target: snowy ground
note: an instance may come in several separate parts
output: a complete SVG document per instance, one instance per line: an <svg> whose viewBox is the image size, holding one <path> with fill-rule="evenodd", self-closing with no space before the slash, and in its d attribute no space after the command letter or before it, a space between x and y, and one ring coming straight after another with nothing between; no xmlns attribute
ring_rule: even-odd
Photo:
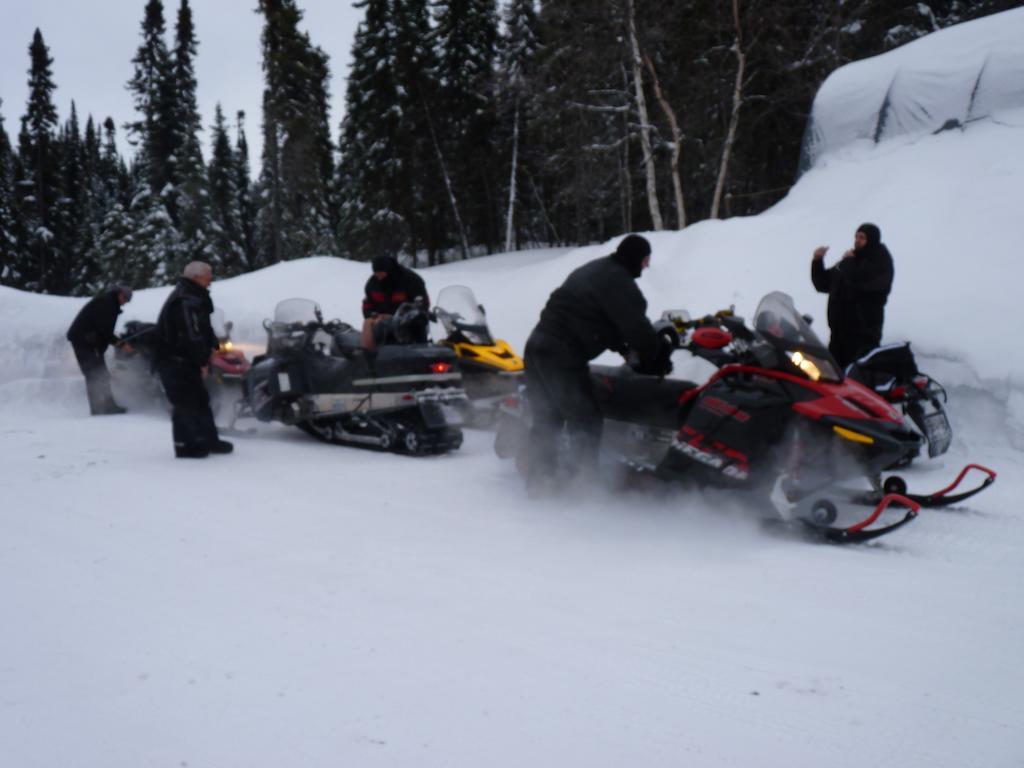
<svg viewBox="0 0 1024 768"><path fill-rule="evenodd" d="M294 429L264 425L231 455L192 463L172 460L169 419L157 410L92 419L63 333L82 301L0 290L0 528L0 763L21 768L96 767L301 766L852 766L1019 768L1024 760L1024 513L1024 358L1020 346L1019 191L1024 180L1023 115L1011 121L837 154L805 177L785 201L762 216L651 235L655 264L641 282L654 315L671 306L706 312L731 303L748 316L762 293L785 289L824 326L824 300L809 289L809 253L824 241L839 255L862 220L877 220L897 260L897 283L888 309L887 340L913 339L924 368L950 386L951 452L906 473L914 489L935 490L971 460L999 470L998 483L962 508L930 511L892 536L858 548L817 545L772 535L728 496L685 493L572 496L529 502L511 466L493 457L490 434L471 430L462 449L448 456L418 460L320 444ZM423 271L432 295L451 283L470 284L487 307L493 330L520 348L548 294L572 267L611 248L509 254ZM288 264L213 285L214 300L237 325L237 339L256 346L275 301L297 295L318 299L328 316L355 318L366 266L323 258ZM152 319L168 291L139 291L123 318Z"/></svg>
<svg viewBox="0 0 1024 768"><path fill-rule="evenodd" d="M169 459L168 424L159 413L90 420L81 407L6 411L0 429L4 466L0 567L6 631L0 634L0 732L10 766L646 765L1017 766L1023 753L1020 650L1024 645L1019 454L998 438L998 409L978 402L969 425L956 417L957 444L950 455L910 479L934 488L968 457L1003 469L1001 480L967 509L925 512L917 522L877 544L846 549L776 538L725 499L682 494L527 502L513 472L492 456L489 433L471 432L459 455L420 460L320 445L295 430L270 427L243 441L234 456L189 463Z"/></svg>

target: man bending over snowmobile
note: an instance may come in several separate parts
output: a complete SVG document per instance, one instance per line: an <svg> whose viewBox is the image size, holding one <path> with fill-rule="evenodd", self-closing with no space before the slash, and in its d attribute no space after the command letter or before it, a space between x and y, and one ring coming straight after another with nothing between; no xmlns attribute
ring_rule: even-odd
<svg viewBox="0 0 1024 768"><path fill-rule="evenodd" d="M824 266L824 258L829 246L820 246L813 253L811 272L812 283L818 292L829 294L827 313L831 334L829 350L843 369L862 355L880 345L882 335L885 305L891 289L894 273L892 256L880 239L880 230L875 224L864 223L855 232L854 247L846 252L838 263L826 270Z"/></svg>
<svg viewBox="0 0 1024 768"><path fill-rule="evenodd" d="M396 342L392 319L402 304L415 303L423 310L423 323L406 324L405 329L411 330L413 343L426 343L429 322L426 313L429 308L430 302L423 279L411 269L401 266L395 257L388 256L378 256L371 261L373 273L366 283L362 309L365 320L363 330L363 346L371 350L380 344Z"/></svg>
<svg viewBox="0 0 1024 768"><path fill-rule="evenodd" d="M542 494L552 488L562 428L568 427L575 470L596 468L602 429L602 417L592 389L588 362L606 350L636 353L642 371L663 375L671 371L671 346L663 342L646 316L647 302L635 282L650 263L651 246L646 239L633 233L622 240L613 254L596 259L576 269L551 295L525 347L525 379L533 419L528 443L527 484L530 494Z"/></svg>
<svg viewBox="0 0 1024 768"><path fill-rule="evenodd" d="M65 337L71 342L76 359L86 380L87 394L91 415L121 414L127 410L115 402L111 391L110 376L104 360L105 351L110 344L118 344L114 331L118 315L122 312L122 306L131 300L133 290L127 286L114 286L105 290L89 301L76 316ZM124 344L126 350L131 351L130 345Z"/></svg>

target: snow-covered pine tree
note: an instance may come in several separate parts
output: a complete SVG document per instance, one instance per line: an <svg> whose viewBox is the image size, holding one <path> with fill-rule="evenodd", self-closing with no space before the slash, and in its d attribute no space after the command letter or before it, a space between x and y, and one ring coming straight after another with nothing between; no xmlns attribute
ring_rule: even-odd
<svg viewBox="0 0 1024 768"><path fill-rule="evenodd" d="M163 3L159 0L148 0L141 28L142 41L133 60L134 72L128 86L133 96L138 119L126 125L130 141L140 147L135 162L133 197L128 209L138 229L136 233L136 252L141 260L135 274L151 273L159 285L163 275L177 275L186 256L178 227L179 203L178 185L180 181L178 146L181 135L179 125L181 114L176 86L177 80L173 62L166 45ZM142 254L140 249L147 244L156 249L153 253ZM162 260L158 267L153 267L152 259Z"/></svg>
<svg viewBox="0 0 1024 768"><path fill-rule="evenodd" d="M504 11L504 32L498 42L498 126L496 132L504 149L499 155L507 160L508 182L506 189L507 206L505 216L505 250L519 249L524 233L535 229L523 223L519 198L524 186L520 178L529 154L527 148L536 109L531 97L529 86L540 44L540 32L535 0L511 0ZM547 236L542 227L537 227L531 239L542 242Z"/></svg>
<svg viewBox="0 0 1024 768"><path fill-rule="evenodd" d="M442 151L448 163L468 240L491 252L502 239L503 203L499 190L503 188L504 174L496 162L492 139L495 123L495 62L499 20L495 0L434 0L435 25L434 40L437 60L438 106L435 123Z"/></svg>
<svg viewBox="0 0 1024 768"><path fill-rule="evenodd" d="M14 164L15 160L10 140L5 128L2 110L3 103L0 99L0 284L19 287L22 283L18 253L18 227L14 197Z"/></svg>
<svg viewBox="0 0 1024 768"><path fill-rule="evenodd" d="M29 98L19 137L19 161L16 180L17 203L23 226L18 258L23 265L20 271L24 277L23 288L44 293L52 293L60 280L56 272L60 263L60 255L54 238L56 206L60 193L58 176L59 164L56 130L58 120L52 97L55 86L51 72L52 59L40 31L36 28L30 50L31 64L29 82Z"/></svg>
<svg viewBox="0 0 1024 768"><path fill-rule="evenodd" d="M637 202L641 155L635 140L635 121L632 110L633 97L628 72L628 51L621 21L621 7L610 0L579 0L575 3L543 3L540 8L541 36L545 43L531 88L538 102L538 118L545 128L534 141L539 156L547 160L532 178L531 190L538 205L544 209L556 237L561 242L582 243L605 239L623 231L646 230L652 226L645 207Z"/></svg>
<svg viewBox="0 0 1024 768"><path fill-rule="evenodd" d="M191 8L187 0L181 0L175 27L175 43L172 60L174 102L174 155L176 159L176 175L175 200L171 210L176 212L178 228L182 237L181 249L183 262L199 259L208 261L215 256L209 241L209 207L206 170L200 147L201 118L198 111L196 95L197 83L194 68L197 44ZM171 274L178 274L185 263L168 265Z"/></svg>
<svg viewBox="0 0 1024 768"><path fill-rule="evenodd" d="M127 259L120 272L129 276L134 287L163 285L176 279L181 271L174 266L185 262L181 247L182 238L167 209L166 201L153 193L142 172L136 171L133 195L127 213L130 219L131 236L125 244ZM115 222L113 228L116 237L120 234L120 222Z"/></svg>
<svg viewBox="0 0 1024 768"><path fill-rule="evenodd" d="M208 166L209 196L210 241L213 260L209 262L213 266L215 274L226 276L241 274L245 269L246 261L242 240L241 214L238 208L239 196L236 186L237 180L236 157L228 134L222 109L219 102L216 106L212 134L213 142L210 162Z"/></svg>
<svg viewBox="0 0 1024 768"><path fill-rule="evenodd" d="M102 274L97 245L99 241L104 216L110 205L102 175L103 165L101 141L93 117L89 114L83 137L82 155L83 177L83 245L81 249L83 260L92 267L93 273L84 283L76 288L84 295L94 295L103 285L114 281L108 276Z"/></svg>
<svg viewBox="0 0 1024 768"><path fill-rule="evenodd" d="M55 243L59 258L53 290L59 294L88 295L98 276L98 266L90 262L91 234L89 223L89 198L91 189L86 170L86 150L79 126L76 103L72 101L70 117L62 129L58 146L59 154L58 176L60 187L60 194L56 202L54 222Z"/></svg>
<svg viewBox="0 0 1024 768"><path fill-rule="evenodd" d="M141 27L142 41L133 60L134 72L127 86L132 95L137 115L135 120L126 124L129 143L140 148L136 162L143 166L149 187L159 194L167 186L173 186L176 175L174 168L176 136L176 118L172 64L165 40L165 27L163 3L159 0L148 0Z"/></svg>
<svg viewBox="0 0 1024 768"><path fill-rule="evenodd" d="M407 174L402 167L399 146L399 126L403 116L395 70L395 48L392 0L362 0L355 6L364 9L364 16L356 30L346 93L346 109L340 128L340 159L337 185L340 207L339 233L342 252L352 258L368 260L376 255L397 255L405 245L407 224L398 208L398 196L395 192Z"/></svg>
<svg viewBox="0 0 1024 768"><path fill-rule="evenodd" d="M253 199L248 145L244 126L245 112L240 110L236 114L236 140L234 150L234 185L236 198L235 203L239 217L240 235L239 244L242 249L245 272L260 267L254 242L255 216L255 207Z"/></svg>
<svg viewBox="0 0 1024 768"><path fill-rule="evenodd" d="M263 142L260 174L255 190L255 212L254 225L257 259L261 265L269 265L285 260L290 250L288 242L292 227L289 213L285 206L285 190L281 167L281 145L283 141L283 130L274 116L269 87L263 93Z"/></svg>
<svg viewBox="0 0 1024 768"><path fill-rule="evenodd" d="M303 14L292 0L259 0L259 10L266 18L262 36L263 64L266 85L263 98L264 154L259 189L258 240L265 263L335 252L328 195L333 165L333 153L329 130L327 87L329 72L327 55L297 28Z"/></svg>
<svg viewBox="0 0 1024 768"><path fill-rule="evenodd" d="M99 275L94 291L107 284L123 282L136 287L144 287L151 284L155 268L149 254L142 254L142 259L136 259L135 223L128 210L131 199L131 176L116 149L116 125L108 116L103 123L103 135L96 160L93 187L93 218L95 233L89 259L98 265Z"/></svg>
<svg viewBox="0 0 1024 768"><path fill-rule="evenodd" d="M99 179L104 188L107 199L116 200L121 203L126 209L132 198L133 180L124 160L118 153L116 143L116 125L111 117L107 117L103 124L103 132L102 147L100 151Z"/></svg>

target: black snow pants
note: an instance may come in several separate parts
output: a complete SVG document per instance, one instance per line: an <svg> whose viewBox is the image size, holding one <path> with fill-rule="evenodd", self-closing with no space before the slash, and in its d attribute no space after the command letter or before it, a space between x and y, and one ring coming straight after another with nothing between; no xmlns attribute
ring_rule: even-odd
<svg viewBox="0 0 1024 768"><path fill-rule="evenodd" d="M106 366L103 352L96 348L80 344L72 344L76 359L86 381L87 394L91 415L98 415L111 413L116 406L112 395L110 374Z"/></svg>
<svg viewBox="0 0 1024 768"><path fill-rule="evenodd" d="M575 475L582 471L596 471L603 420L593 392L588 362L563 341L542 331L534 330L525 346L525 381L532 417L526 461L528 488L540 490L556 481L563 430L567 429L570 448L568 470Z"/></svg>
<svg viewBox="0 0 1024 768"><path fill-rule="evenodd" d="M176 453L187 452L205 454L216 444L219 438L210 406L210 398L202 377L200 368L186 361L166 361L159 362L158 371L165 393L172 406L172 433Z"/></svg>

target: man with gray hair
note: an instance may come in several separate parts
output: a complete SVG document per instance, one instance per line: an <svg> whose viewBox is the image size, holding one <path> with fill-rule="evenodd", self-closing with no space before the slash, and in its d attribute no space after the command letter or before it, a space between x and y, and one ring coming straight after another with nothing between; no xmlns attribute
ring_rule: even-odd
<svg viewBox="0 0 1024 768"><path fill-rule="evenodd" d="M219 345L210 323L213 304L208 291L213 275L211 266L205 262L193 261L184 268L183 275L162 308L155 329L155 365L172 408L172 428L176 458L205 458L211 453L230 453L233 449L232 443L219 439L210 405L209 395L203 380L207 373L210 355Z"/></svg>

